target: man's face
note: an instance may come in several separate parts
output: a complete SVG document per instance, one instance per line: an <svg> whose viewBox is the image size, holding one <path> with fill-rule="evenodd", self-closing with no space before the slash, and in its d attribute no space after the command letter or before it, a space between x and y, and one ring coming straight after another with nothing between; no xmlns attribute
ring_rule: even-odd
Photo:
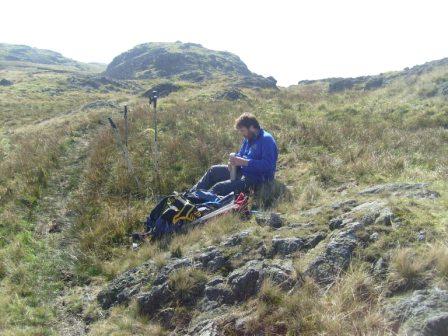
<svg viewBox="0 0 448 336"><path fill-rule="evenodd" d="M249 127L251 128L243 127L238 128L239 133L245 138L249 140L253 139L255 136L257 131L253 126Z"/></svg>

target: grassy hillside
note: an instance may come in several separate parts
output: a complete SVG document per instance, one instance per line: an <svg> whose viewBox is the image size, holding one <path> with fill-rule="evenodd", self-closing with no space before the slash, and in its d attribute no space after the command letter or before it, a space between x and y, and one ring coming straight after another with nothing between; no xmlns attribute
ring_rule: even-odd
<svg viewBox="0 0 448 336"><path fill-rule="evenodd" d="M154 176L152 115L141 93L159 83L161 79L107 82L95 73L64 68L42 70L36 66L1 68L0 77L10 79L14 84L0 88L2 129L0 143L0 331L6 335L104 335L167 334L171 329L180 334L199 334L198 320L212 322L226 335L316 335L393 335L402 325L393 322L382 309L418 289L447 288L446 237L448 198L448 104L443 88L448 81L448 65L439 64L424 72L398 76L375 90L365 90L355 87L329 94L329 81L319 81L277 90L239 88L246 98L234 101L215 99L232 85L224 78L207 85L182 81L176 83L182 88L159 101L160 181ZM279 201L270 211L280 212L285 225L279 230L258 224L254 218L244 222L234 217L222 218L169 240L145 244L137 251L129 250L129 233L142 229L142 222L154 203L154 196L188 188L211 164L224 162L228 153L236 149L241 140L232 128L233 120L245 110L255 113L265 128L275 135L280 152L277 178L291 189L292 199ZM151 269L161 272L180 257L190 257L210 246L217 247L230 236L249 229L250 234L243 243L224 249L231 263L217 272L187 267L171 272L166 280L174 299L163 308L171 313L168 324L160 315L144 313L136 296L129 295L129 301L104 309L96 295L114 285L114 279L124 279L122 273L134 267L145 272ZM291 261L294 287L287 292L268 279L254 295L238 303L204 311L198 302L192 303L187 294L218 276L228 277L252 260L261 260L265 263ZM379 202L395 214L392 226L378 223L363 226L356 234L356 246L349 265L330 287L318 282L310 270L310 264L341 231L332 231L328 224L338 216L347 216L360 221L368 215L333 205L348 199L360 204ZM124 104L130 107L129 151L142 187L138 189L126 169L106 120L109 115L123 127L121 111ZM373 185L397 182L424 182L441 197L430 198L359 192ZM286 256L274 256L275 239L305 237L323 233L323 240L313 248ZM141 284L140 293L148 293L156 287L152 280ZM371 270L383 259L387 264L380 277ZM376 232L378 239L370 238Z"/></svg>

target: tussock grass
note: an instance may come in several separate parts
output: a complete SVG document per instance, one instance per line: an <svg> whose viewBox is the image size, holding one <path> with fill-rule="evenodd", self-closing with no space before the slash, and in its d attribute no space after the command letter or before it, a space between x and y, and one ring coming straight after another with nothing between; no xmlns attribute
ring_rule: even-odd
<svg viewBox="0 0 448 336"><path fill-rule="evenodd" d="M203 289L207 280L207 275L202 271L197 269L189 268L182 268L169 275L168 282L169 287L173 294L176 300L179 305L190 305L194 303L197 298L198 293Z"/></svg>
<svg viewBox="0 0 448 336"><path fill-rule="evenodd" d="M256 303L257 310L245 327L246 334L266 333L288 335L367 335L377 335L392 334L386 321L378 308L378 304L381 299L381 289L376 286L363 267L353 267L347 273L337 284L325 293L311 279L306 278L301 287L292 293L285 293L268 281L263 284Z"/></svg>
<svg viewBox="0 0 448 336"><path fill-rule="evenodd" d="M160 325L153 323L138 315L136 307L132 306L130 310L123 307L116 307L112 308L110 316L106 319L94 324L90 333L92 335L98 335L96 336L105 335L123 336L140 335L146 335L163 336L168 334Z"/></svg>

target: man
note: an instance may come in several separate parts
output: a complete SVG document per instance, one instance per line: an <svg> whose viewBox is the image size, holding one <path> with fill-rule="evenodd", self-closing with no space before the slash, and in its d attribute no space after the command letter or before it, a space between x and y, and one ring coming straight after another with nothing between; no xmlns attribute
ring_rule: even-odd
<svg viewBox="0 0 448 336"><path fill-rule="evenodd" d="M238 153L232 153L229 157L228 165L213 165L192 189L196 189L207 190L221 196L227 195L231 192L238 193L255 187L263 183L274 179L278 154L276 143L272 135L261 128L255 116L249 113L244 113L235 121L235 127L244 138L242 145ZM237 176L235 180L230 180L230 171L232 166L237 167Z"/></svg>

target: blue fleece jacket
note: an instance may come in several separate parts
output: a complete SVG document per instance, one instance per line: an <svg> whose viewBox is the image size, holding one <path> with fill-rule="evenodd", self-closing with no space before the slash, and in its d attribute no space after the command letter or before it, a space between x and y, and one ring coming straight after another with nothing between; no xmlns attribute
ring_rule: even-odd
<svg viewBox="0 0 448 336"><path fill-rule="evenodd" d="M250 140L244 139L237 156L245 158L249 160L248 165L242 167L242 175L246 177L247 180L253 183L263 183L261 182L272 180L274 177L276 169L276 164L278 156L278 152L276 143L272 135L261 128L256 138Z"/></svg>

